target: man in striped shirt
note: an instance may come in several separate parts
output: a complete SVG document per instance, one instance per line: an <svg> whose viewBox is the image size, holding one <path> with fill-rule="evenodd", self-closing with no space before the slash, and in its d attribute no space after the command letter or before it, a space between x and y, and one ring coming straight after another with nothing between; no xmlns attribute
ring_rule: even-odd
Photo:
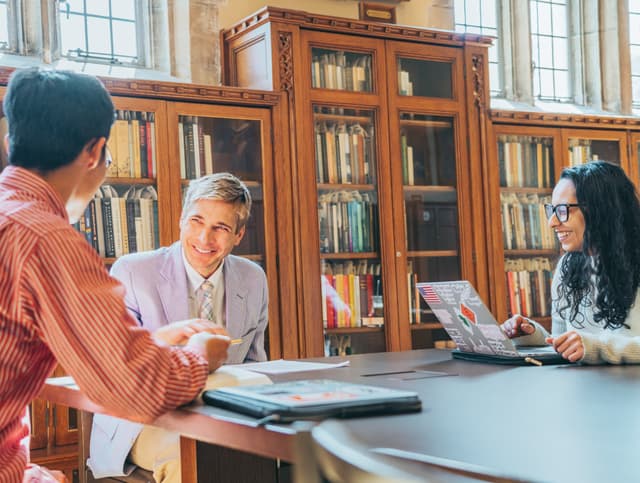
<svg viewBox="0 0 640 483"><path fill-rule="evenodd" d="M230 338L202 331L191 337L184 348L175 348L155 341L147 330L139 327L126 310L123 287L106 272L102 260L81 235L69 225L79 218L103 180L110 160L105 146L114 118L114 106L104 86L93 77L78 73L32 68L16 71L12 76L2 105L10 127L7 145L10 165L0 174L0 482L45 481L52 476L29 464L29 435L28 404L39 392L56 365L61 364L86 394L112 414L148 423L164 412L192 400L204 386L208 373L218 368L226 358Z"/></svg>

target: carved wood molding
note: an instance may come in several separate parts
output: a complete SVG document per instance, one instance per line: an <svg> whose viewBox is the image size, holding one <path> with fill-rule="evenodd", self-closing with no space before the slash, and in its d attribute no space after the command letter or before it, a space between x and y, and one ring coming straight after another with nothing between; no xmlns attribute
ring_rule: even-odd
<svg viewBox="0 0 640 483"><path fill-rule="evenodd" d="M357 35L361 35L436 43L462 45L466 43L475 43L491 45L493 39L481 35L429 29L380 23L368 22L351 19L334 17L309 13L301 11L270 7L265 7L251 16L244 19L223 32L223 40L228 40L237 34L270 20L278 22L294 24L310 29L326 30Z"/></svg>
<svg viewBox="0 0 640 483"><path fill-rule="evenodd" d="M640 117L612 116L603 116L588 114L573 114L532 112L503 110L489 110L490 120L494 123L498 123L544 125L552 125L570 127L584 127L606 129L616 129L625 128L629 129L640 130Z"/></svg>
<svg viewBox="0 0 640 483"><path fill-rule="evenodd" d="M280 89L286 91L291 95L293 91L293 60L292 37L291 32L283 31L278 32L278 51L279 67Z"/></svg>
<svg viewBox="0 0 640 483"><path fill-rule="evenodd" d="M242 104L265 104L272 105L278 103L280 96L275 92L251 90L241 88L222 86L210 86L180 83L147 81L126 79L100 78L111 94L118 94L151 97L158 97L175 100L191 100L201 102L233 103L241 101Z"/></svg>
<svg viewBox="0 0 640 483"><path fill-rule="evenodd" d="M480 54L473 54L471 58L472 62L471 66L472 74L473 91L474 103L478 109L484 112L486 110L484 80L484 56Z"/></svg>
<svg viewBox="0 0 640 483"><path fill-rule="evenodd" d="M255 90L233 87L204 85L135 79L123 79L100 77L100 79L111 94L172 100L182 100L202 102L210 102L230 104L236 103L246 105L276 105L280 100L280 94L276 92ZM7 85L11 73L16 69L8 67L0 67L0 85Z"/></svg>

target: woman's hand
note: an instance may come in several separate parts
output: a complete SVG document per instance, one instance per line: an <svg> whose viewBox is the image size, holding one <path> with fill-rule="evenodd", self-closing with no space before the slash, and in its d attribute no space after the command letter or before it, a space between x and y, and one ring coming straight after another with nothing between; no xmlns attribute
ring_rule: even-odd
<svg viewBox="0 0 640 483"><path fill-rule="evenodd" d="M211 334L228 336L227 332L223 327L205 319L188 319L188 320L173 322L156 330L153 334L155 338L164 342L170 345L182 345L186 344L190 337L195 334L202 332Z"/></svg>
<svg viewBox="0 0 640 483"><path fill-rule="evenodd" d="M583 358L585 354L585 347L581 336L575 331L568 331L556 337L550 337L546 338L546 342L553 345L554 349L565 359L569 360L571 362L577 362Z"/></svg>
<svg viewBox="0 0 640 483"><path fill-rule="evenodd" d="M519 314L516 314L501 325L503 332L510 338L512 338L529 335L533 334L536 330L535 326L531 320Z"/></svg>

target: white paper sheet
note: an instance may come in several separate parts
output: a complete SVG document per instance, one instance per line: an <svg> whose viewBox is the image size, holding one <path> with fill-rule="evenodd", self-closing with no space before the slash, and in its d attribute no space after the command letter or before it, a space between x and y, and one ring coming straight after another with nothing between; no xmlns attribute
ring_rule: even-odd
<svg viewBox="0 0 640 483"><path fill-rule="evenodd" d="M267 374L281 374L297 372L331 369L349 365L349 360L336 363L321 363L301 361L293 361L280 359L263 362L241 364L242 369Z"/></svg>

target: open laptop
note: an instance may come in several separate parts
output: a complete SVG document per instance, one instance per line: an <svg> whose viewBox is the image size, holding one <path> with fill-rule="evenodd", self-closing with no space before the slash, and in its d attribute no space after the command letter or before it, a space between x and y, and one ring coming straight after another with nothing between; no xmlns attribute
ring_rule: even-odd
<svg viewBox="0 0 640 483"><path fill-rule="evenodd" d="M529 357L541 362L552 363L567 362L550 346L535 346L517 347L512 340L507 337L470 282L462 281L416 283L416 287L457 347L453 352L453 356L457 358L513 364L525 363L525 358Z"/></svg>

